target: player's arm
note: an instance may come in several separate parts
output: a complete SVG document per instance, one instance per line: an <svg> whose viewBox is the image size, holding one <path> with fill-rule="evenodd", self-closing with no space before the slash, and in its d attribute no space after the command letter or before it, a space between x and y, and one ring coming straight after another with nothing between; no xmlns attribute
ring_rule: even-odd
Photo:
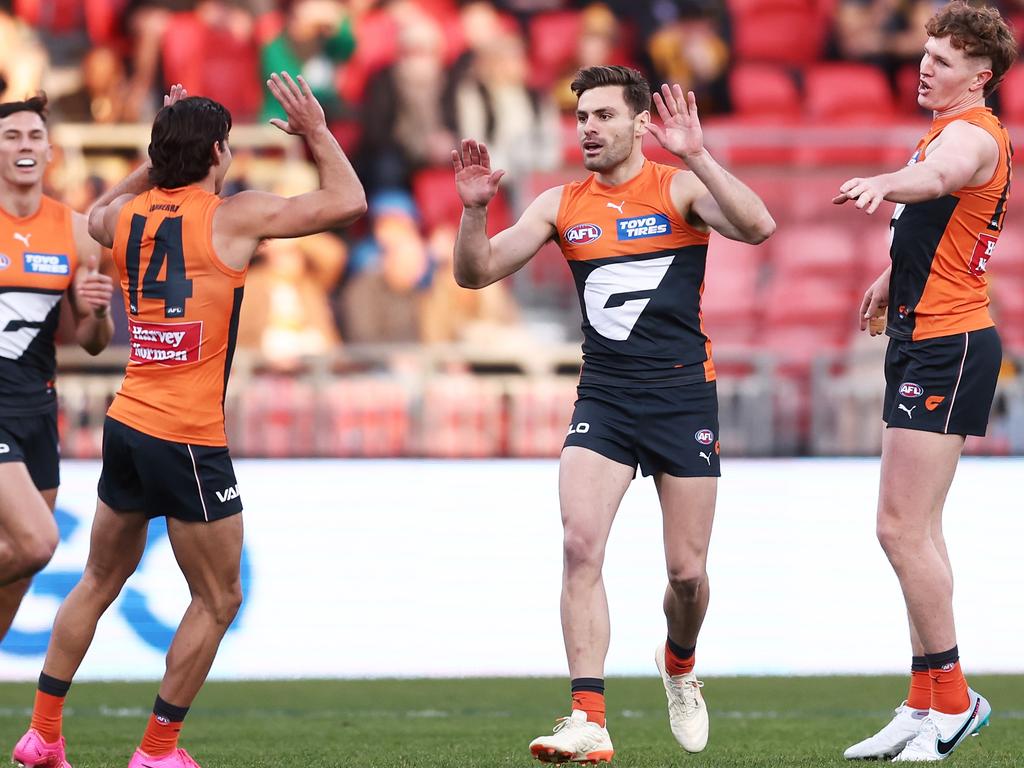
<svg viewBox="0 0 1024 768"><path fill-rule="evenodd" d="M108 345L112 337L114 328L109 309L113 291L113 282L110 277L99 272L100 246L89 234L87 216L73 212L73 235L79 261L68 295L75 321L75 334L77 343L91 355L97 355Z"/></svg>
<svg viewBox="0 0 1024 768"><path fill-rule="evenodd" d="M561 198L562 187L552 188L539 195L528 207L514 225L490 238L486 235L487 207L496 192L504 170L491 171L488 151L485 144L463 139L461 152L453 150L452 155L457 190L464 207L454 249L454 277L460 286L468 288L483 288L515 272L530 260L543 245L555 235L554 223Z"/></svg>
<svg viewBox="0 0 1024 768"><path fill-rule="evenodd" d="M682 89L678 84L671 87L662 84L661 93L653 93L653 100L663 125L648 123L648 130L667 149L685 162L693 174L676 173L672 186L673 201L682 214L693 224L711 227L728 238L756 244L765 240L775 231L776 225L763 201L748 187L718 164L704 146L694 93L690 91L684 97Z"/></svg>
<svg viewBox="0 0 1024 768"><path fill-rule="evenodd" d="M88 214L88 233L95 241L108 248L112 247L118 219L122 206L136 196L152 188L149 173L151 165L148 159L126 178L103 193L95 202ZM169 106L188 96L187 90L180 84L174 84L164 98L164 107Z"/></svg>
<svg viewBox="0 0 1024 768"><path fill-rule="evenodd" d="M253 247L259 239L299 237L349 225L365 213L367 208L365 192L351 164L327 126L323 110L304 79L299 75L297 84L287 73L275 74L266 82L270 90L286 112L288 120L272 119L271 123L286 133L303 136L319 172L320 188L312 192L288 198L259 191L245 191L227 198L217 211L215 225L219 235L252 241Z"/></svg>
<svg viewBox="0 0 1024 768"><path fill-rule="evenodd" d="M854 199L856 207L871 215L884 200L899 203L914 203L941 198L968 186L982 184L994 174L999 157L999 149L994 137L980 127L958 120L949 124L929 147L925 160L905 167L895 172L866 178L852 178L845 182L832 202L839 205Z"/></svg>

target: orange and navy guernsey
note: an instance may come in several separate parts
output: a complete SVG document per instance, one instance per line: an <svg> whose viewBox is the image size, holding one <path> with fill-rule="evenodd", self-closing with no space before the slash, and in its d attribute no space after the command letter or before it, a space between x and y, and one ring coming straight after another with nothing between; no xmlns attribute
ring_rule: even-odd
<svg viewBox="0 0 1024 768"><path fill-rule="evenodd" d="M222 199L195 186L172 189L153 189L136 197L120 211L112 254L120 275L128 320L130 351L124 381L108 411L108 416L141 432L168 441L210 446L226 446L223 405L234 350L246 271L231 269L217 257L212 242L213 216Z"/></svg>
<svg viewBox="0 0 1024 768"><path fill-rule="evenodd" d="M671 386L710 381L715 378L710 341L704 332L700 304L703 287L709 234L698 231L684 220L671 201L670 187L673 176L681 170L647 160L638 176L618 186L605 186L595 176L564 186L556 222L559 244L574 277L582 309L583 361L580 383L610 385L631 388Z"/></svg>
<svg viewBox="0 0 1024 768"><path fill-rule="evenodd" d="M37 212L27 217L15 217L0 208L0 415L17 416L47 413L56 407L55 376L55 335L59 319L61 298L71 285L79 261L74 241L71 208L43 195Z"/></svg>
<svg viewBox="0 0 1024 768"><path fill-rule="evenodd" d="M897 206L892 219L891 270L887 332L890 337L906 340L922 340L983 329L995 325L988 311L989 300L985 272L1003 226L1011 183L1013 150L1006 130L988 108L978 107L959 114L935 120L927 134L920 141L909 164L923 161L930 143L954 120L962 120L983 129L993 136L999 148L999 159L992 177L982 185L964 188L938 199Z"/></svg>

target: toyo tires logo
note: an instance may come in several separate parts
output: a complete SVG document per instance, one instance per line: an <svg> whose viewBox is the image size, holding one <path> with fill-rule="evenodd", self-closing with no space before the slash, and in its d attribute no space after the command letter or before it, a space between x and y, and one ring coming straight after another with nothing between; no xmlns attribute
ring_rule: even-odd
<svg viewBox="0 0 1024 768"><path fill-rule="evenodd" d="M105 616L117 615L138 639L154 650L164 654L168 650L180 617L171 620L159 614L156 608L162 597L157 588L160 579L145 578L146 570L167 572L166 563L160 562L168 557L170 551L165 518L154 518L149 524L146 547L137 569ZM76 561L79 565L72 567L60 554L70 546L88 545L89 528L82 529L82 520L64 508L58 507L54 512L59 531L60 543L54 559L44 570L36 575L23 603L40 603L41 599L52 604L53 611L80 580L85 558L78 547ZM39 611L35 611L35 630L24 626L27 620L22 609L0 646L0 653L23 657L44 656L49 642L53 615L40 630ZM247 551L243 545L241 560L241 581L243 601L235 620L229 628L229 632L238 630L246 604L245 596L249 593L252 570Z"/></svg>

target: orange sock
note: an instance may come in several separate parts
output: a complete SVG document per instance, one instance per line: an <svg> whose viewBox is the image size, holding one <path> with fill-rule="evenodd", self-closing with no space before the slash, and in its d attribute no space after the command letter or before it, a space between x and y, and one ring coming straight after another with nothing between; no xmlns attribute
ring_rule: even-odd
<svg viewBox="0 0 1024 768"><path fill-rule="evenodd" d="M967 684L958 660L930 670L931 686L931 709L946 714L959 714L966 711L970 705L970 698Z"/></svg>
<svg viewBox="0 0 1024 768"><path fill-rule="evenodd" d="M151 714L147 727L139 748L146 754L152 757L159 757L169 754L177 748L179 736L183 723L179 721L170 721L155 714Z"/></svg>
<svg viewBox="0 0 1024 768"><path fill-rule="evenodd" d="M914 656L912 660L910 686L906 702L907 706L913 709L926 710L931 707L931 679L926 658L922 656Z"/></svg>
<svg viewBox="0 0 1024 768"><path fill-rule="evenodd" d="M670 677L674 677L692 672L695 664L695 648L684 649L677 645L670 639L667 639L665 649L665 655L666 669Z"/></svg>
<svg viewBox="0 0 1024 768"><path fill-rule="evenodd" d="M604 694L592 691L576 691L572 693L572 710L580 710L586 712L588 721L595 723L604 728L606 721L606 711L605 698Z"/></svg>
<svg viewBox="0 0 1024 768"><path fill-rule="evenodd" d="M45 742L52 743L59 740L62 730L62 714L65 697L53 695L37 690L31 718L30 728L35 730Z"/></svg>

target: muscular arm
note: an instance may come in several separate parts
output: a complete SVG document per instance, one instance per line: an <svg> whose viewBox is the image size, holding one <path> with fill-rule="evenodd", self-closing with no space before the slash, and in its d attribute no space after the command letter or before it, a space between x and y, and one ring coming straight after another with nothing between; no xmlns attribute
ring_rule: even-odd
<svg viewBox="0 0 1024 768"><path fill-rule="evenodd" d="M110 278L98 271L101 250L96 241L89 236L87 219L83 214L73 213L73 235L79 258L79 265L68 294L75 320L75 335L77 343L91 355L97 355L108 345L113 334L113 321L108 312L113 290L113 284Z"/></svg>
<svg viewBox="0 0 1024 768"><path fill-rule="evenodd" d="M854 199L858 208L872 214L883 200L899 203L914 203L941 198L965 187L983 184L994 174L999 157L999 148L994 138L982 128L962 121L953 121L928 148L925 160L905 167L895 172L867 178L853 178L843 184L832 203L841 204Z"/></svg>
<svg viewBox="0 0 1024 768"><path fill-rule="evenodd" d="M135 197L153 187L149 179L150 162L147 160L122 181L109 189L97 199L88 214L88 235L98 243L107 248L112 248L121 207Z"/></svg>
<svg viewBox="0 0 1024 768"><path fill-rule="evenodd" d="M545 243L555 235L555 220L563 188L555 187L544 192L533 201L514 225L489 239L486 234L486 206L464 207L454 250L454 272L457 283L465 288L483 288L515 272L528 262Z"/></svg>
<svg viewBox="0 0 1024 768"><path fill-rule="evenodd" d="M727 171L704 149L699 154L684 157L694 175L679 173L674 176L672 190L673 199L684 215L689 213L688 219L696 218L730 239L756 244L765 241L775 230L776 224L761 198L741 181Z"/></svg>

